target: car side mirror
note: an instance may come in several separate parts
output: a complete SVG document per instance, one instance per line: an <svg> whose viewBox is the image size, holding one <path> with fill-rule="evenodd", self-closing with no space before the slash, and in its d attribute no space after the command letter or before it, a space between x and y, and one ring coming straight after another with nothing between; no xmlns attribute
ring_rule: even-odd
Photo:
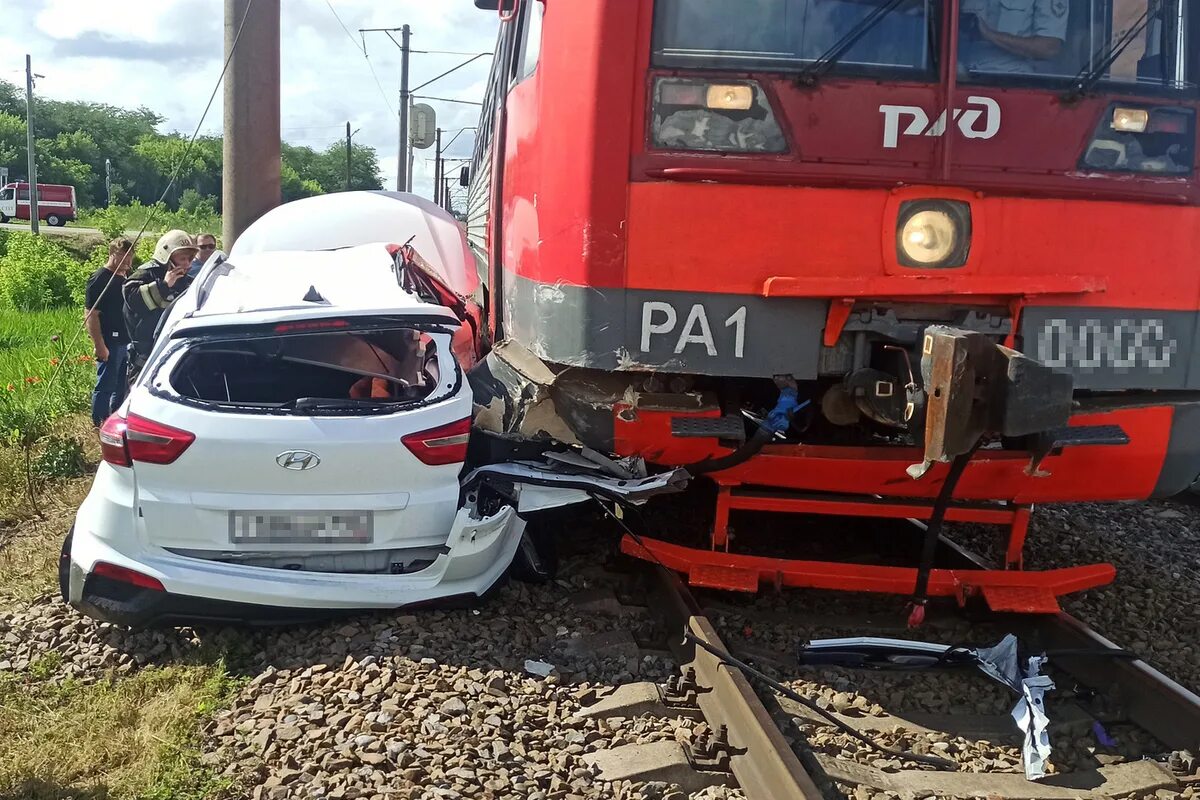
<svg viewBox="0 0 1200 800"><path fill-rule="evenodd" d="M470 183L470 166L463 166L460 171L459 182L461 187L469 187Z"/></svg>

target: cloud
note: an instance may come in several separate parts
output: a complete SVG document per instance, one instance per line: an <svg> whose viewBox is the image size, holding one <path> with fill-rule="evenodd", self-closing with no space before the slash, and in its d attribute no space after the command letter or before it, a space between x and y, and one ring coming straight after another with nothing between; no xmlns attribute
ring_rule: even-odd
<svg viewBox="0 0 1200 800"><path fill-rule="evenodd" d="M199 51L187 40L175 42L154 42L125 39L106 33L91 31L70 39L54 39L52 54L55 58L88 58L111 59L126 61L147 61L179 65L201 65L213 58L211 51Z"/></svg>
<svg viewBox="0 0 1200 800"><path fill-rule="evenodd" d="M341 25L324 0L284 0L281 4L281 129L286 141L323 148L343 137L346 120L359 130L354 139L377 149L385 186L394 187L398 128L399 50L383 33L359 34L358 29L411 26L413 54L410 79L414 87L462 62L466 57L426 51L489 52L495 47L496 13L476 10L468 0L330 0ZM38 93L56 99L102 102L127 107L147 106L165 116L164 130L193 131L221 69L223 41L223 4L216 0L123 0L109 3L84 0L0 0L4 7L0 38L0 78L21 82L24 52L32 53L36 71L46 76L38 82ZM490 60L484 58L431 85L423 94L480 101ZM441 127L449 131L476 125L479 108L427 100L437 110ZM428 197L432 192L432 151L417 151L413 188ZM207 133L219 133L221 128L221 93L201 128ZM468 131L455 142L453 155L469 154L473 140ZM362 52L364 41L378 85Z"/></svg>

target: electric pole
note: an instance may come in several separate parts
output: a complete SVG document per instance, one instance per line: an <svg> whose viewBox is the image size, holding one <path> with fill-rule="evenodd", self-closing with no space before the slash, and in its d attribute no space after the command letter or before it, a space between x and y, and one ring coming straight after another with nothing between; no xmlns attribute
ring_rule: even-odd
<svg viewBox="0 0 1200 800"><path fill-rule="evenodd" d="M105 177L106 199L106 206L111 206L112 202L112 167L111 160L107 158L105 160Z"/></svg>
<svg viewBox="0 0 1200 800"><path fill-rule="evenodd" d="M351 191L352 148L352 140L351 123L347 120L346 127L346 183L345 187L346 191Z"/></svg>
<svg viewBox="0 0 1200 800"><path fill-rule="evenodd" d="M35 235L39 235L39 216L34 121L33 100L33 76L31 64L31 56L27 53L26 58L27 139L28 177L27 181L29 194L31 232Z"/></svg>
<svg viewBox="0 0 1200 800"><path fill-rule="evenodd" d="M239 235L257 219L280 203L281 193L280 92L280 0L224 0L224 50L229 63L224 83L223 196L223 239L226 249L231 248Z"/></svg>
<svg viewBox="0 0 1200 800"><path fill-rule="evenodd" d="M434 202L442 205L442 182L443 170L442 147L442 129L437 127L435 142L435 166L434 189Z"/></svg>
<svg viewBox="0 0 1200 800"><path fill-rule="evenodd" d="M410 111L409 72L410 42L411 33L410 26L406 24L401 27L401 77L399 111L399 154L397 170L397 191L408 191L409 187L409 115Z"/></svg>

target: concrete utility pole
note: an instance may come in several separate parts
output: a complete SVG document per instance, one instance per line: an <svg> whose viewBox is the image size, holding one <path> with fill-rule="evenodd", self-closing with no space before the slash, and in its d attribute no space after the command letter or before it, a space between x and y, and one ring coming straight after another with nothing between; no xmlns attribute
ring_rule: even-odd
<svg viewBox="0 0 1200 800"><path fill-rule="evenodd" d="M352 149L352 140L351 123L347 120L346 127L346 180L345 187L346 191L351 191Z"/></svg>
<svg viewBox="0 0 1200 800"><path fill-rule="evenodd" d="M443 168L444 168L442 156L442 129L437 127L435 142L435 155L434 202L442 206L442 186Z"/></svg>
<svg viewBox="0 0 1200 800"><path fill-rule="evenodd" d="M25 58L26 62L27 137L28 178L31 232L35 235L39 235L39 215L37 181L36 156L34 128L33 95L33 76L31 64L31 57L28 53Z"/></svg>
<svg viewBox="0 0 1200 800"><path fill-rule="evenodd" d="M105 160L105 177L106 199L106 206L110 206L112 202L112 167L111 160L107 158Z"/></svg>
<svg viewBox="0 0 1200 800"><path fill-rule="evenodd" d="M411 100L409 89L409 65L411 29L406 23L401 29L401 79L399 105L399 146L397 174L397 191L408 191L409 185L408 181L410 169L409 117Z"/></svg>
<svg viewBox="0 0 1200 800"><path fill-rule="evenodd" d="M280 95L280 0L224 0L225 27L224 49L227 59L232 51L224 86L223 196L223 244L227 252L242 232L263 214L280 204L281 194Z"/></svg>

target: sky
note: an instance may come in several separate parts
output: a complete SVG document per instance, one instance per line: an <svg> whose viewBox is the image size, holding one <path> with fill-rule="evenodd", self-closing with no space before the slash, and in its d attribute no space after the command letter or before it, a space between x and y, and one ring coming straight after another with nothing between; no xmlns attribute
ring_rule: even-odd
<svg viewBox="0 0 1200 800"><path fill-rule="evenodd" d="M91 101L126 107L147 106L165 118L161 130L193 133L221 71L223 56L223 0L0 0L0 78L23 86L25 53L32 55L38 95L55 99ZM322 149L344 139L346 122L359 131L354 138L377 149L385 189L396 187L400 51L384 32L360 34L358 29L412 27L412 49L473 54L493 51L497 24L497 13L478 10L470 0L281 0L281 125L284 141ZM491 58L484 57L433 84L421 94L479 102L482 97ZM469 56L413 52L409 82L413 88L463 62ZM458 129L476 126L479 106L424 100L434 107L448 141ZM431 197L433 181L433 149L416 152L413 191ZM219 134L222 122L220 91L200 128L203 134ZM464 131L447 153L448 157L470 156L474 132Z"/></svg>

